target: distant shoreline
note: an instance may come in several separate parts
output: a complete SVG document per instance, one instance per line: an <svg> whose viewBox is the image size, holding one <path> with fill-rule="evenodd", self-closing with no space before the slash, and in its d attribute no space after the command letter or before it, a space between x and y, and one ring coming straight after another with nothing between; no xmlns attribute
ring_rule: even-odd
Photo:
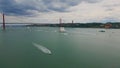
<svg viewBox="0 0 120 68"><path fill-rule="evenodd" d="M66 27L79 28L104 28L106 27L104 26L109 23L62 23L63 24L33 24L27 25L25 26L34 27L45 27L43 26L52 27ZM114 29L120 29L120 23L110 23L109 24L113 25L109 28Z"/></svg>
<svg viewBox="0 0 120 68"><path fill-rule="evenodd" d="M46 23L48 24L44 23L46 24L42 23L27 23L29 24L25 23L6 23L6 27L64 27L77 28L105 28L105 24L109 24L113 25L109 28L112 29L120 29L120 22L110 22L106 23L69 23L55 24L50 24ZM2 23L0 23L1 28L2 27Z"/></svg>

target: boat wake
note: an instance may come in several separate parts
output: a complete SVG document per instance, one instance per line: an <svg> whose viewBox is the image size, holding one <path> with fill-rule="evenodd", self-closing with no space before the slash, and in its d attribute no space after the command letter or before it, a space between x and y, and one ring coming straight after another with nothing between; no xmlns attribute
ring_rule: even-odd
<svg viewBox="0 0 120 68"><path fill-rule="evenodd" d="M32 43L35 47L41 51L46 54L50 54L49 55L53 53L47 48L41 45L34 43Z"/></svg>

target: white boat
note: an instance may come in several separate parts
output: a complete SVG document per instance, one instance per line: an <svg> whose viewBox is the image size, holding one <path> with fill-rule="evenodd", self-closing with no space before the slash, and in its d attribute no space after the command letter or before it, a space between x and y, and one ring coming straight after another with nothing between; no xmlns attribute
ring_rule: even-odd
<svg viewBox="0 0 120 68"><path fill-rule="evenodd" d="M52 53L49 49L41 45L34 43L32 43L33 45L44 53L51 55Z"/></svg>
<svg viewBox="0 0 120 68"><path fill-rule="evenodd" d="M65 32L64 26L63 28L62 25L62 19L60 17L59 21L60 25L59 32Z"/></svg>
<svg viewBox="0 0 120 68"><path fill-rule="evenodd" d="M64 32L67 31L63 28L65 27L60 27L59 32Z"/></svg>

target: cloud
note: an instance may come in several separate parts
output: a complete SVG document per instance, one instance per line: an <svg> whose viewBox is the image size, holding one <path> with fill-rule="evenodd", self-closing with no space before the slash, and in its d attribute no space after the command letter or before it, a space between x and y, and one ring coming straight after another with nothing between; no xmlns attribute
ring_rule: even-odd
<svg viewBox="0 0 120 68"><path fill-rule="evenodd" d="M85 22L101 22L116 21L120 21L120 13L119 15L120 9L120 0L0 0L0 12L5 12L3 13L7 14L6 19L7 21L5 22L18 22L35 23L58 23L58 18L62 18L64 23L65 22L68 23L72 21L70 20L73 20L78 23L80 22L84 23ZM3 20L0 20L1 21Z"/></svg>
<svg viewBox="0 0 120 68"><path fill-rule="evenodd" d="M66 9L73 6L77 5L82 2L85 1L83 2L94 3L101 1L102 0L0 0L0 12L3 12L7 15L12 15L19 16L24 15L22 16L32 15L36 14L41 12L41 13L54 11L59 12L66 12L67 10Z"/></svg>

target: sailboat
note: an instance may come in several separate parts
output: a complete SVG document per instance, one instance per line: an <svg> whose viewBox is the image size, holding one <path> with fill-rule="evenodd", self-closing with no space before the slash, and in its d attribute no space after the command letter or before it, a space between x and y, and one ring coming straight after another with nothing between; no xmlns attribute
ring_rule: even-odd
<svg viewBox="0 0 120 68"><path fill-rule="evenodd" d="M65 28L63 27L62 26L62 19L60 17L59 23L60 21L60 25L59 32L66 32Z"/></svg>

